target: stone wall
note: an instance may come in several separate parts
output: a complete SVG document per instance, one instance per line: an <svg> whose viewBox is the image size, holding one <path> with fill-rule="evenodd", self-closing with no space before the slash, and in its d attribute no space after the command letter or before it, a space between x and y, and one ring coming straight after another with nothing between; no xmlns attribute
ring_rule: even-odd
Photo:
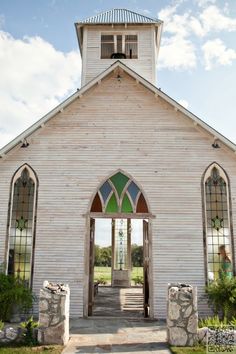
<svg viewBox="0 0 236 354"><path fill-rule="evenodd" d="M170 345L181 346L193 346L198 339L197 333L198 323L197 300L197 288L189 285L176 283L177 284L169 284L168 287L167 312L167 338Z"/></svg>
<svg viewBox="0 0 236 354"><path fill-rule="evenodd" d="M69 338L69 303L70 291L68 286L57 284L52 284L44 281L44 287L40 290L39 305L39 323L40 327L38 331L38 339L40 343L45 344L57 344L64 345L68 342Z"/></svg>

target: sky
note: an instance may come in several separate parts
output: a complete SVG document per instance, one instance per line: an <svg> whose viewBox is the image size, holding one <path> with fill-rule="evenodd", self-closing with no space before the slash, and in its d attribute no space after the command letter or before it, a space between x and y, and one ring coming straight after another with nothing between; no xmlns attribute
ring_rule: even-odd
<svg viewBox="0 0 236 354"><path fill-rule="evenodd" d="M74 92L80 87L81 60L75 30L74 23L103 11L115 8L124 8L163 20L164 25L157 68L157 86L228 138L236 143L236 116L235 112L236 92L236 0L225 1L221 0L144 0L91 0L87 1L81 0L0 0L0 148L6 144Z"/></svg>
<svg viewBox="0 0 236 354"><path fill-rule="evenodd" d="M105 218L100 219L96 218L98 219L95 219L95 244L101 246L99 247L103 247L110 246L112 243L112 230L111 226L112 222L112 219L103 219ZM141 219L131 219L131 244L143 245L143 220Z"/></svg>

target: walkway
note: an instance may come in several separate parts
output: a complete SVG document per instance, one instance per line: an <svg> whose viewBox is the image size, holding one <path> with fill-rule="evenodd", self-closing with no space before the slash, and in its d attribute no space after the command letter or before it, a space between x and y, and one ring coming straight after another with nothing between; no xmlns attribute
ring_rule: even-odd
<svg viewBox="0 0 236 354"><path fill-rule="evenodd" d="M109 318L94 318L86 319L71 320L71 337L69 342L63 352L63 354L116 353L122 353L127 354L131 353L144 354L150 353L157 354L170 354L166 340L166 331L164 322L139 319Z"/></svg>
<svg viewBox="0 0 236 354"><path fill-rule="evenodd" d="M98 293L95 297L94 301L95 301L93 309L93 316L124 317L138 317L143 318L143 287L138 287L122 288L103 286L98 286Z"/></svg>

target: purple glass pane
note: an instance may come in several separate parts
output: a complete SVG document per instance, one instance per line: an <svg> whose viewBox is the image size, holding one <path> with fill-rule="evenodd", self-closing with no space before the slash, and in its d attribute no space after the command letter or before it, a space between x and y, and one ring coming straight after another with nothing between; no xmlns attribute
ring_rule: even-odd
<svg viewBox="0 0 236 354"><path fill-rule="evenodd" d="M139 194L139 189L137 185L133 182L132 181L128 188L128 191L133 201L134 204L136 199L138 192Z"/></svg>
<svg viewBox="0 0 236 354"><path fill-rule="evenodd" d="M100 189L100 191L105 205L107 199L110 194L110 193L112 190L112 189L109 183L106 181L102 186Z"/></svg>

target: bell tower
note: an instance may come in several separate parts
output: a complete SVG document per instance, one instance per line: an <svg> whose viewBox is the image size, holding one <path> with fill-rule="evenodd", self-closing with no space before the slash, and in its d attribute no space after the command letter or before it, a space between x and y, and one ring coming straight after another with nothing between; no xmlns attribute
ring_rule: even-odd
<svg viewBox="0 0 236 354"><path fill-rule="evenodd" d="M98 75L105 70L117 60L119 60L143 77L155 85L156 83L156 67L158 54L160 46L160 42L163 22L159 20L147 17L143 15L124 9L113 9L88 18L75 24L82 60L82 86L83 86Z"/></svg>

